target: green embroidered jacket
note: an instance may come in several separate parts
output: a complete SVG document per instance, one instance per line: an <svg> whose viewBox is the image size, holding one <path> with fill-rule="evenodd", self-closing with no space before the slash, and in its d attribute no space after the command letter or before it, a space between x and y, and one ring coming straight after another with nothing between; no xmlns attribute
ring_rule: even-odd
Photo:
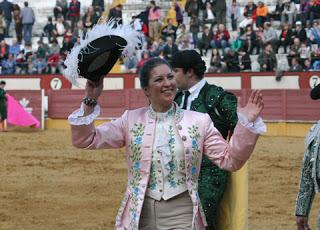
<svg viewBox="0 0 320 230"><path fill-rule="evenodd" d="M238 120L237 113L237 100L236 96L220 87L206 83L200 92L198 97L191 103L191 110L209 114L215 126L226 140L228 138L228 134L232 132ZM199 195L208 225L207 229L212 230L217 229L217 212L227 184L228 178L228 172L220 169L216 166L205 156L203 156L201 164L199 179ZM179 91L176 96L175 101L181 106L183 95L182 91Z"/></svg>
<svg viewBox="0 0 320 230"><path fill-rule="evenodd" d="M296 203L295 216L309 216L310 209L316 192L319 192L320 188L320 120L310 130L307 136L306 141L306 146L301 173L301 177L299 191L297 195ZM320 229L320 221L318 221L318 229Z"/></svg>

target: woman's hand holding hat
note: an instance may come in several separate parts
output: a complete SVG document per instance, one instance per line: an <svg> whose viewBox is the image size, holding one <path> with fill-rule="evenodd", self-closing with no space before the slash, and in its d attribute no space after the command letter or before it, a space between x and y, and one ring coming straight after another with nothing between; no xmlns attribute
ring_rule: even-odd
<svg viewBox="0 0 320 230"><path fill-rule="evenodd" d="M99 80L94 82L90 80L87 80L86 87L85 86L86 97L93 99L98 100L99 96L100 96L103 89L103 86L104 78L100 78Z"/></svg>
<svg viewBox="0 0 320 230"><path fill-rule="evenodd" d="M94 108L94 107L97 103L98 99L102 92L103 88L103 84L104 78L100 78L99 81L94 82L90 80L87 80L87 81L85 89L85 97L83 101L84 107L84 112L85 110L84 116L85 116L93 112ZM89 104L87 103L88 101L89 103Z"/></svg>
<svg viewBox="0 0 320 230"><path fill-rule="evenodd" d="M264 104L262 94L260 90L254 90L251 94L247 103L245 107L241 108L238 109L239 112L246 116L249 122L254 122L260 114L264 107Z"/></svg>

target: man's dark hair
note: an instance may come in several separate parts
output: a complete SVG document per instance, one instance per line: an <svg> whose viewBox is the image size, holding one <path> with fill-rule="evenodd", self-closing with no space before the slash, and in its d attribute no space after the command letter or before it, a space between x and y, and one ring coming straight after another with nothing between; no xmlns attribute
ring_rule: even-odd
<svg viewBox="0 0 320 230"><path fill-rule="evenodd" d="M197 77L197 78L201 80L204 76L204 74L206 70L206 64L202 59L200 55L197 51L193 50L183 50L185 51L180 51L174 54L171 60L171 66L174 68L182 68L184 73L191 69L195 72L194 73Z"/></svg>
<svg viewBox="0 0 320 230"><path fill-rule="evenodd" d="M144 63L139 72L139 76L141 88L143 88L148 87L149 83L150 75L152 70L157 67L161 65L166 65L171 68L169 63L165 60L160 58L153 58Z"/></svg>
<svg viewBox="0 0 320 230"><path fill-rule="evenodd" d="M3 80L1 80L0 83L0 85L6 85L6 82Z"/></svg>

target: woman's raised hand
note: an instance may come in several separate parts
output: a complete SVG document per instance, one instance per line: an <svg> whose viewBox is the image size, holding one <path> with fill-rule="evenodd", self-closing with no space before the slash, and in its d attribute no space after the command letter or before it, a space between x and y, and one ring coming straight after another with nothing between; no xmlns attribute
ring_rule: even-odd
<svg viewBox="0 0 320 230"><path fill-rule="evenodd" d="M239 108L239 110L238 111L242 113L242 114L246 116L249 122L254 122L256 119L260 114L264 107L264 104L262 95L261 90L254 90L251 94L247 103L245 107Z"/></svg>
<svg viewBox="0 0 320 230"><path fill-rule="evenodd" d="M98 100L99 96L100 96L103 89L103 82L104 78L102 77L98 80L100 81L94 82L90 80L87 80L86 86L85 89L86 94L85 96L92 99Z"/></svg>

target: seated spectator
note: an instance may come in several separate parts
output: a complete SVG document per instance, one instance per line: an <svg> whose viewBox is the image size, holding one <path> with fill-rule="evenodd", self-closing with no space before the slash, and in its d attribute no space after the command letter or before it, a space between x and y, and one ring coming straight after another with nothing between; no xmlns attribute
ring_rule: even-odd
<svg viewBox="0 0 320 230"><path fill-rule="evenodd" d="M83 22L81 21L79 21L76 26L76 27L73 32L72 37L72 41L74 42L76 41L78 37L83 38L85 37L86 33L85 28L84 30Z"/></svg>
<svg viewBox="0 0 320 230"><path fill-rule="evenodd" d="M136 73L138 61L138 59L135 52L134 54L133 54L133 55L129 57L125 57L124 61L124 65L126 69L127 72L130 73Z"/></svg>
<svg viewBox="0 0 320 230"><path fill-rule="evenodd" d="M22 49L16 57L16 67L17 65L16 73L21 74L29 74L28 67L27 59L25 55L25 51L23 50Z"/></svg>
<svg viewBox="0 0 320 230"><path fill-rule="evenodd" d="M202 36L198 42L198 48L200 52L200 55L203 56L203 50L205 51L205 55L207 55L207 52L210 47L210 44L213 38L213 34L212 33L206 25L203 30Z"/></svg>
<svg viewBox="0 0 320 230"><path fill-rule="evenodd" d="M319 18L320 18L320 1L318 0L310 0L309 7L309 12L310 28L313 25L314 19Z"/></svg>
<svg viewBox="0 0 320 230"><path fill-rule="evenodd" d="M281 15L281 22L282 24L287 23L290 25L292 25L294 21L296 14L297 10L296 6L294 2L290 0L285 0L283 1L284 5L284 8Z"/></svg>
<svg viewBox="0 0 320 230"><path fill-rule="evenodd" d="M232 34L230 40L231 45L231 49L237 52L239 49L243 47L243 43L244 43L242 39L241 38L240 30L238 30L237 34Z"/></svg>
<svg viewBox="0 0 320 230"><path fill-rule="evenodd" d="M303 64L306 59L310 59L311 58L311 54L310 47L308 47L306 43L301 43L300 49L298 51L299 55L300 54L299 58L299 62L302 66Z"/></svg>
<svg viewBox="0 0 320 230"><path fill-rule="evenodd" d="M293 57L291 60L291 65L288 71L291 72L302 72L303 70L302 66L300 65L296 57Z"/></svg>
<svg viewBox="0 0 320 230"><path fill-rule="evenodd" d="M248 26L247 24L244 34L240 37L243 43L243 47L246 53L247 51L250 55L253 54L253 49L257 47L257 37L255 32L252 27L253 26L249 24Z"/></svg>
<svg viewBox="0 0 320 230"><path fill-rule="evenodd" d="M65 36L64 35L67 30L69 26L68 25L63 19L62 17L59 17L55 25L54 26L53 34L54 38L61 36Z"/></svg>
<svg viewBox="0 0 320 230"><path fill-rule="evenodd" d="M227 70L227 72L239 72L240 70L239 62L239 58L237 52L236 52L229 48L226 48L224 52L225 54L223 59L226 64Z"/></svg>
<svg viewBox="0 0 320 230"><path fill-rule="evenodd" d="M300 38L294 38L293 44L291 46L287 57L289 65L291 64L291 59L294 57L298 58L299 56L299 51L301 47L301 43L299 39Z"/></svg>
<svg viewBox="0 0 320 230"><path fill-rule="evenodd" d="M13 39L12 41L12 45L9 46L9 54L13 54L15 58L17 55L18 55L21 50L20 44L17 42L17 39Z"/></svg>
<svg viewBox="0 0 320 230"><path fill-rule="evenodd" d="M244 49L242 48L238 50L239 59L239 63L240 71L245 71L243 72L250 71L251 71L251 62L249 53L245 51L247 50Z"/></svg>
<svg viewBox="0 0 320 230"><path fill-rule="evenodd" d="M169 23L161 30L161 34L164 39L166 39L168 37L172 37L174 42L176 38L176 35L177 27L173 25L173 19L168 19L167 23Z"/></svg>
<svg viewBox="0 0 320 230"><path fill-rule="evenodd" d="M4 59L2 62L2 69L1 73L4 75L10 75L15 74L16 70L16 63L15 58L13 54L9 54L8 57L8 59Z"/></svg>
<svg viewBox="0 0 320 230"><path fill-rule="evenodd" d="M212 50L212 54L210 62L210 66L208 72L211 73L220 73L225 72L226 68L226 66L221 57L218 49L217 48L213 48Z"/></svg>
<svg viewBox="0 0 320 230"><path fill-rule="evenodd" d="M230 36L228 31L225 27L225 25L221 24L218 27L218 29L213 36L213 39L210 44L212 48L221 48L223 50L227 47L229 46L229 40Z"/></svg>
<svg viewBox="0 0 320 230"><path fill-rule="evenodd" d="M187 35L184 35L183 39L182 37L182 41L179 45L178 43L178 50L185 50L194 49L194 47L192 43L192 39L191 36Z"/></svg>
<svg viewBox="0 0 320 230"><path fill-rule="evenodd" d="M230 18L231 20L232 30L235 31L237 30L238 19L240 18L240 6L237 2L236 0L232 0L232 1L231 5L227 7L227 18Z"/></svg>
<svg viewBox="0 0 320 230"><path fill-rule="evenodd" d="M37 58L41 58L46 60L47 57L49 53L49 47L44 43L42 43L44 42L40 40L39 42L38 40L38 48L36 52L35 53Z"/></svg>
<svg viewBox="0 0 320 230"><path fill-rule="evenodd" d="M307 21L310 9L310 7L309 0L300 0L299 16L302 23L303 28L306 28L307 26Z"/></svg>
<svg viewBox="0 0 320 230"><path fill-rule="evenodd" d="M67 36L65 37L64 37L61 49L60 50L60 54L62 57L66 57L69 52L70 52L73 47L74 43L70 38L71 37Z"/></svg>
<svg viewBox="0 0 320 230"><path fill-rule="evenodd" d="M257 8L256 4L254 4L253 0L249 0L247 5L245 6L243 16L244 14L245 19L244 20L240 22L239 27L243 29L249 24L253 25L253 24L256 19L256 8Z"/></svg>
<svg viewBox="0 0 320 230"><path fill-rule="evenodd" d="M170 61L173 55L177 52L178 52L178 48L176 44L173 41L172 37L167 37L167 41L166 44L163 49L163 54L164 58L168 61Z"/></svg>
<svg viewBox="0 0 320 230"><path fill-rule="evenodd" d="M215 16L212 10L212 6L210 2L206 2L206 8L203 13L203 24L210 24L210 30L212 30L214 25L215 24L216 24Z"/></svg>
<svg viewBox="0 0 320 230"><path fill-rule="evenodd" d="M314 63L312 65L312 70L315 71L319 71L320 69L320 60L318 60L314 61Z"/></svg>
<svg viewBox="0 0 320 230"><path fill-rule="evenodd" d="M186 36L190 37L190 41L193 43L192 35L187 29L185 24L180 24L176 32L177 37L176 38L176 43L179 47L179 44L182 44L183 41L185 36Z"/></svg>
<svg viewBox="0 0 320 230"><path fill-rule="evenodd" d="M292 43L292 37L293 33L291 29L288 24L284 24L280 35L279 38L277 46L276 53L278 53L278 50L280 46L283 46L285 55L287 52L287 47L291 45Z"/></svg>
<svg viewBox="0 0 320 230"><path fill-rule="evenodd" d="M159 56L163 51L163 49L166 44L164 40L165 39L159 38L158 40L154 40L149 50L150 52L150 56L155 57Z"/></svg>
<svg viewBox="0 0 320 230"><path fill-rule="evenodd" d="M276 6L274 11L272 11L271 15L270 13L270 18L271 20L275 20L279 21L281 20L281 16L283 11L284 5L281 0L277 0L276 2Z"/></svg>
<svg viewBox="0 0 320 230"><path fill-rule="evenodd" d="M144 64L144 63L150 59L150 55L148 51L143 51L141 54L141 58L137 65L137 72L138 74L140 69Z"/></svg>
<svg viewBox="0 0 320 230"><path fill-rule="evenodd" d="M269 71L276 71L277 65L277 59L275 54L270 43L266 43L263 51L259 54L258 58L258 62L260 65L260 71L264 71L262 72Z"/></svg>
<svg viewBox="0 0 320 230"><path fill-rule="evenodd" d="M313 27L310 30L310 41L313 45L314 44L320 45L320 27L318 21L314 21L313 23Z"/></svg>
<svg viewBox="0 0 320 230"><path fill-rule="evenodd" d="M49 56L55 55L60 53L60 46L57 40L55 38L52 42L52 43L49 48Z"/></svg>
<svg viewBox="0 0 320 230"><path fill-rule="evenodd" d="M311 61L308 59L307 58L304 62L303 69L303 71L313 71L311 64Z"/></svg>
<svg viewBox="0 0 320 230"><path fill-rule="evenodd" d="M307 41L307 35L306 31L302 26L302 25L301 21L298 21L295 23L296 27L294 33L293 31L292 39L291 43L293 43L294 38L299 38L300 41L304 43Z"/></svg>
<svg viewBox="0 0 320 230"><path fill-rule="evenodd" d="M4 41L6 40L2 40L0 44L0 61L1 61L8 58L9 50L9 45Z"/></svg>
<svg viewBox="0 0 320 230"><path fill-rule="evenodd" d="M68 9L68 4L67 0L56 0L56 4L53 10L54 16L57 21L57 18L62 16L65 20L66 18L66 17Z"/></svg>
<svg viewBox="0 0 320 230"><path fill-rule="evenodd" d="M275 29L272 27L270 22L265 22L264 25L264 44L268 43L269 45L270 43L274 51L275 49L276 51L278 40L278 36Z"/></svg>
<svg viewBox="0 0 320 230"><path fill-rule="evenodd" d="M54 26L52 21L52 17L48 17L48 21L44 28L43 27L44 35L45 36L48 38L48 42L50 43L52 42L52 38L53 32L55 28L55 26Z"/></svg>
<svg viewBox="0 0 320 230"><path fill-rule="evenodd" d="M256 27L262 26L266 21L268 16L268 9L267 5L266 5L261 1L259 1L258 4L258 6L256 10Z"/></svg>
<svg viewBox="0 0 320 230"><path fill-rule="evenodd" d="M49 53L47 63L48 61L48 71L46 71L50 74L53 73L57 73L59 69L60 61L60 47L57 41L58 40L53 40L51 45L49 49Z"/></svg>
<svg viewBox="0 0 320 230"><path fill-rule="evenodd" d="M40 57L36 57L32 63L32 74L45 74L46 72L47 67L47 63L46 60Z"/></svg>

